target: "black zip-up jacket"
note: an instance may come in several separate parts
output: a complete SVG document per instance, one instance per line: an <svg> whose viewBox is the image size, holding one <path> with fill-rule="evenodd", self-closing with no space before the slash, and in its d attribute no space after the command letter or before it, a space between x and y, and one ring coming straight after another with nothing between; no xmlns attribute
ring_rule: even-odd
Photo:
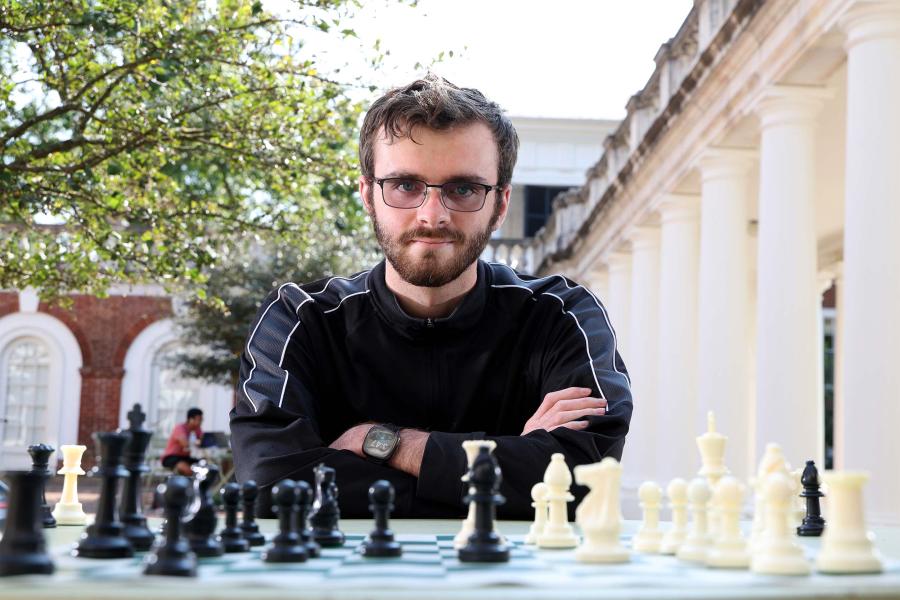
<svg viewBox="0 0 900 600"><path fill-rule="evenodd" d="M254 479L265 489L285 478L313 480L312 468L321 462L336 469L342 517L369 517L368 487L379 478L391 481L396 491L395 517L459 517L465 513L462 477L468 467L461 442L468 439L495 439L495 453L503 474L501 490L507 502L498 508L500 518L532 518L530 490L542 477L553 453L563 453L570 467L612 456L620 460L632 410L630 382L615 345L615 335L604 307L588 290L559 275L538 278L522 275L505 265L477 262L477 283L448 318L424 319L407 316L385 283L385 262L349 278L336 277L300 286L285 283L266 298L252 327L242 356L238 400L231 414L232 445L238 480ZM349 428L367 420L430 431L418 478L347 452L327 446ZM575 386L588 388L608 402L606 415L588 417L591 425L581 432L564 427L519 435L547 393ZM578 499L588 490L575 486L573 491Z"/></svg>

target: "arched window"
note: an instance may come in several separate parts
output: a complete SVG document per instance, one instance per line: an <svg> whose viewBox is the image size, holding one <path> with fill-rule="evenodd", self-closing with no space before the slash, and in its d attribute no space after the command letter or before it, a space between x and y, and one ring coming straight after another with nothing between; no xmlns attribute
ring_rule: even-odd
<svg viewBox="0 0 900 600"><path fill-rule="evenodd" d="M187 410L192 407L202 408L205 400L203 392L206 385L202 380L181 378L174 360L181 346L176 340L161 347L155 354L152 361L151 396L151 415L155 436L162 440L167 439L173 428L178 423L184 421Z"/></svg>
<svg viewBox="0 0 900 600"><path fill-rule="evenodd" d="M35 443L45 442L48 432L46 428L51 364L50 353L45 343L35 337L24 337L16 340L7 346L2 363L4 375L5 388L0 396L0 442L6 451L17 451Z"/></svg>

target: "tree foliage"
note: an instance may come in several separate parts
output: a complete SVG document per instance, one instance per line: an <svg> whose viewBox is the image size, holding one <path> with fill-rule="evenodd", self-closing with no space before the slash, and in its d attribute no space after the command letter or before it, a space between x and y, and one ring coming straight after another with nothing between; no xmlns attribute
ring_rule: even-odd
<svg viewBox="0 0 900 600"><path fill-rule="evenodd" d="M0 0L0 288L35 287L46 298L77 290L102 295L113 282L157 282L172 290L182 283L201 284L217 264L234 262L233 250L258 235L302 249L315 241L358 231L365 219L354 196L356 169L354 138L361 108L348 94L347 85L322 76L312 58L304 58L303 28L354 35L340 24L354 5L354 0L294 0L297 16L287 19L268 14L257 0Z"/></svg>

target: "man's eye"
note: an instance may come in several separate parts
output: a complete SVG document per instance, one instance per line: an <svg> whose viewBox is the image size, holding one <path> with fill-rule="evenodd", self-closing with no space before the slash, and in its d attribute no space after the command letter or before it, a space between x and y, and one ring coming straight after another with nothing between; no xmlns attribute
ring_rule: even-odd
<svg viewBox="0 0 900 600"><path fill-rule="evenodd" d="M475 192L474 188L471 184L461 183L453 184L451 188L451 194L455 196L459 196L463 197L471 195Z"/></svg>
<svg viewBox="0 0 900 600"><path fill-rule="evenodd" d="M410 180L399 180L392 183L395 190L408 193L419 191L418 190L420 186L417 182Z"/></svg>

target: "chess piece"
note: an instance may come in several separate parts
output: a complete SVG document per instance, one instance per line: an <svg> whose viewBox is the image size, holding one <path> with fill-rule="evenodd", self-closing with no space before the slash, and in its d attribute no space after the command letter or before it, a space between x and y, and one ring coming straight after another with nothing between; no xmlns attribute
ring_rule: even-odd
<svg viewBox="0 0 900 600"><path fill-rule="evenodd" d="M310 486L306 481L300 480L296 482L296 508L294 512L295 522L295 528L300 536L301 541L304 542L309 558L318 558L321 554L321 546L314 540L308 517L313 501L313 494Z"/></svg>
<svg viewBox="0 0 900 600"><path fill-rule="evenodd" d="M683 478L674 478L668 485L666 491L672 515L672 527L663 536L660 546L660 553L666 555L674 555L687 536L688 530L688 491L688 484Z"/></svg>
<svg viewBox="0 0 900 600"><path fill-rule="evenodd" d="M567 503L573 501L574 497L569 491L572 481L572 476L562 453L554 453L544 475L544 482L547 487L547 500L549 504L548 520L541 534L537 536L537 546L541 548L573 548L577 546L578 539L568 521Z"/></svg>
<svg viewBox="0 0 900 600"><path fill-rule="evenodd" d="M676 553L676 557L681 560L693 562L705 562L707 553L711 545L711 541L708 531L708 505L711 495L711 490L706 479L698 477L692 480L688 487L688 497L691 515L691 521L688 534Z"/></svg>
<svg viewBox="0 0 900 600"><path fill-rule="evenodd" d="M620 482L622 469L617 460L611 457L606 457L598 463L575 466L576 483L589 487L590 491L576 509L576 520L584 536L584 542L575 550L575 559L581 562L598 563L618 563L630 561L629 551L619 542L622 523L620 505Z"/></svg>
<svg viewBox="0 0 900 600"><path fill-rule="evenodd" d="M867 531L863 507L862 489L869 475L861 472L826 472L822 476L829 493L829 519L821 539L821 549L816 559L816 568L818 572L836 574L863 573L877 573L883 571L883 565L880 555L874 547L874 535Z"/></svg>
<svg viewBox="0 0 900 600"><path fill-rule="evenodd" d="M32 472L45 475L41 487L41 514L42 526L45 528L55 528L57 524L50 507L46 501L45 492L45 483L50 474L49 465L49 460L54 451L53 447L46 444L36 444L28 447L28 452L31 456L32 460Z"/></svg>
<svg viewBox="0 0 900 600"><path fill-rule="evenodd" d="M243 483L242 489L243 517L241 525L241 529L244 537L251 546L259 546L265 544L265 537L260 533L258 525L255 521L255 504L259 491L256 482L251 479Z"/></svg>
<svg viewBox="0 0 900 600"><path fill-rule="evenodd" d="M792 508L792 484L789 476L777 471L767 475L762 489L766 526L757 542L752 548L750 568L754 573L777 575L807 575L810 571L809 564L805 558L803 549L795 540L789 518Z"/></svg>
<svg viewBox="0 0 900 600"><path fill-rule="evenodd" d="M766 512L764 506L764 496L763 491L767 478L771 473L778 472L788 475L790 471L781 448L777 443L769 443L766 447L755 478L751 480L751 485L754 491L754 512L749 543L749 547L752 555L755 544L760 538L766 526Z"/></svg>
<svg viewBox="0 0 900 600"><path fill-rule="evenodd" d="M119 480L129 474L122 465L123 452L130 435L126 432L101 432L93 434L101 446L101 457L97 475L102 478L101 489L95 521L86 528L73 552L74 556L92 558L125 558L133 556L134 552L130 542L124 535L124 525L119 519L116 498Z"/></svg>
<svg viewBox="0 0 900 600"><path fill-rule="evenodd" d="M791 509L789 512L789 525L791 529L797 528L802 522L805 515L805 502L801 495L802 491L802 475L803 469L794 469L790 474L790 480L792 484L792 496Z"/></svg>
<svg viewBox="0 0 900 600"><path fill-rule="evenodd" d="M41 507L41 495L46 475L32 471L8 471L4 476L9 486L8 497L8 507L3 534L0 538L0 577L18 575L42 574L47 575L54 573L54 565L47 551L42 522Z"/></svg>
<svg viewBox="0 0 900 600"><path fill-rule="evenodd" d="M463 501L475 504L475 521L473 531L464 547L458 550L458 559L463 562L507 562L510 556L509 547L495 530L494 526L496 506L505 502L505 498L498 493L502 476L496 460L487 446L481 446L468 475L471 493L465 497Z"/></svg>
<svg viewBox="0 0 900 600"><path fill-rule="evenodd" d="M640 486L638 492L641 508L643 512L643 520L640 528L632 540L632 546L637 552L654 554L659 552L663 535L659 527L659 522L662 494L662 488L654 482L648 480Z"/></svg>
<svg viewBox="0 0 900 600"><path fill-rule="evenodd" d="M57 473L65 476L60 500L55 506L52 513L58 525L85 525L88 519L78 499L77 490L77 484L78 476L86 474L80 464L86 445L63 445L59 448L63 455L63 466Z"/></svg>
<svg viewBox="0 0 900 600"><path fill-rule="evenodd" d="M463 475L461 479L464 483L468 483L468 476L474 461L479 452L481 447L487 447L491 453L496 449L496 442L492 440L466 440L461 443L467 458L467 472ZM461 529L454 538L454 547L458 550L466 545L469 537L474 529L475 512L476 506L470 502L466 519L463 521ZM475 492L470 484L468 487L468 494Z"/></svg>
<svg viewBox="0 0 900 600"><path fill-rule="evenodd" d="M148 551L154 542L154 535L147 526L147 521L142 511L142 475L150 470L145 463L146 451L153 433L141 427L146 417L141 410L140 404L135 404L128 414L130 438L125 448L124 466L128 473L122 494L120 509L121 519L125 527L125 537L129 540L136 551Z"/></svg>
<svg viewBox="0 0 900 600"><path fill-rule="evenodd" d="M402 555L402 546L395 540L393 532L389 527L389 515L394 506L395 491L389 481L379 480L372 484L369 490L370 509L373 513L375 518L375 527L361 546L360 551L363 556L370 557L398 557Z"/></svg>
<svg viewBox="0 0 900 600"><path fill-rule="evenodd" d="M345 540L344 534L340 531L338 526L340 514L338 502L338 488L335 480L336 474L334 469L323 464L319 464L315 469L316 493L311 513L308 518L313 530L313 539L323 547L341 547Z"/></svg>
<svg viewBox="0 0 900 600"><path fill-rule="evenodd" d="M218 520L212 498L212 490L219 480L219 469L214 465L206 465L196 469L197 485L197 491L199 498L199 504L195 513L184 525L186 536L191 549L197 556L201 558L222 556L224 552L224 545L214 536Z"/></svg>
<svg viewBox="0 0 900 600"><path fill-rule="evenodd" d="M547 486L542 482L538 482L531 488L532 506L535 510L535 518L524 540L526 544L536 544L537 538L543 530L547 521L548 513L548 503L546 498L547 490Z"/></svg>
<svg viewBox="0 0 900 600"><path fill-rule="evenodd" d="M250 548L249 542L243 537L241 529L238 525L238 520L237 516L240 499L240 485L234 482L229 482L221 489L221 496L223 501L225 513L225 525L219 534L218 539L226 553L248 552Z"/></svg>
<svg viewBox="0 0 900 600"><path fill-rule="evenodd" d="M707 415L707 432L697 437L696 441L701 457L702 465L698 475L707 479L711 490L714 490L719 480L729 472L724 463L724 457L726 445L728 438L716 431L715 417L713 411L709 411ZM708 519L709 533L711 537L715 537L718 526L718 518L717 509L714 496L708 508Z"/></svg>
<svg viewBox="0 0 900 600"><path fill-rule="evenodd" d="M801 536L821 536L825 526L825 520L821 517L820 500L824 495L820 490L818 474L814 461L806 461L806 465L801 476L801 483L803 487L800 497L805 500L805 515L800 525L797 529L797 534Z"/></svg>
<svg viewBox="0 0 900 600"><path fill-rule="evenodd" d="M165 484L160 484L159 489L162 494L166 526L164 538L156 543L151 553L146 556L144 574L151 575L193 577L197 575L197 556L191 551L188 542L181 536L182 516L192 496L193 488L189 480L185 476L174 475L169 477Z"/></svg>
<svg viewBox="0 0 900 600"><path fill-rule="evenodd" d="M279 533L273 538L271 546L263 553L263 561L269 563L292 563L305 562L309 556L295 528L294 512L296 503L296 483L289 479L284 479L273 487L272 494L279 525Z"/></svg>
<svg viewBox="0 0 900 600"><path fill-rule="evenodd" d="M725 476L718 483L713 491L713 496L719 512L719 529L717 534L713 539L713 544L708 553L706 559L707 566L719 568L745 568L749 566L750 558L746 541L743 537L740 527L740 514L744 491L743 486L735 477Z"/></svg>

